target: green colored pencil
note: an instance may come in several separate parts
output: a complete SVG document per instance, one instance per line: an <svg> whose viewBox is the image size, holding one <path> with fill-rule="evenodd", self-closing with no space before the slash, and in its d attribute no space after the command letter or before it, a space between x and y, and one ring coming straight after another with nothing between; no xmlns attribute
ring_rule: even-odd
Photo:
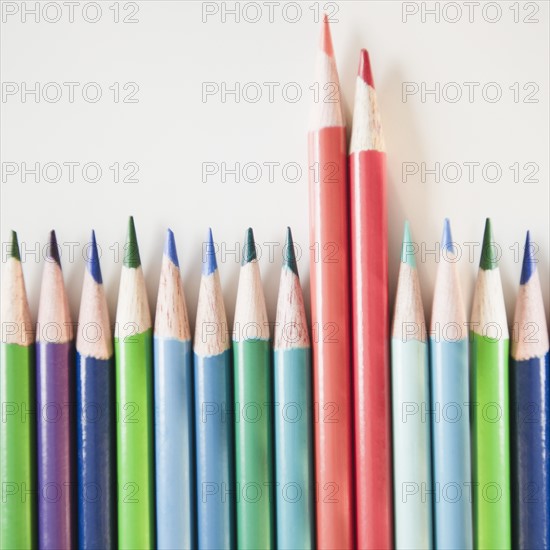
<svg viewBox="0 0 550 550"><path fill-rule="evenodd" d="M155 508L154 485L153 408L152 377L152 324L133 219L130 217L127 242L121 276L115 330L116 389L117 409L117 460L118 492L118 539L120 549L148 549L155 547L155 533L154 518Z"/></svg>
<svg viewBox="0 0 550 550"><path fill-rule="evenodd" d="M471 321L471 382L473 414L472 451L474 537L475 549L496 549L503 550L511 548L511 508L509 430L510 417L509 410L508 363L509 351L509 335L504 301L499 270L497 263L497 248L493 240L491 221L487 219L483 242L480 265L473 301Z"/></svg>
<svg viewBox="0 0 550 550"><path fill-rule="evenodd" d="M12 238L3 272L1 305L2 333L0 372L0 402L2 406L2 420L0 424L0 484L2 497L0 501L0 548L5 550L18 548L33 549L37 546L36 517L35 434L34 425L36 417L29 412L35 408L34 374L34 336L26 294L16 232L12 232Z"/></svg>
<svg viewBox="0 0 550 550"><path fill-rule="evenodd" d="M248 229L246 235L237 298L233 332L235 411L237 518L237 540L239 549L269 549L274 547L274 511L272 445L272 377L270 361L270 338L268 321L252 229Z"/></svg>

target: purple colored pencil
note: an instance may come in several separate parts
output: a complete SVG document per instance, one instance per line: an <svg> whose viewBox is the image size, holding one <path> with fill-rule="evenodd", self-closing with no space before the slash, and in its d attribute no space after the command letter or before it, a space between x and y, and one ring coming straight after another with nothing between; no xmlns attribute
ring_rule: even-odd
<svg viewBox="0 0 550 550"><path fill-rule="evenodd" d="M75 370L74 359L73 332L64 284L55 232L51 231L50 246L44 267L36 332L37 378L37 451L38 478L38 534L39 548L46 550L60 550L76 548L76 478L75 474L74 375Z"/></svg>

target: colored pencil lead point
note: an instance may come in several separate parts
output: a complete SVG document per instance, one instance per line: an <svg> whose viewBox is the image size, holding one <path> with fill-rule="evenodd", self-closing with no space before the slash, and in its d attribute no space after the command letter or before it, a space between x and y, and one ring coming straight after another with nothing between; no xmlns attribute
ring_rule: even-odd
<svg viewBox="0 0 550 550"><path fill-rule="evenodd" d="M441 243L441 251L445 250L446 252L455 253L455 247L453 243L451 229L450 224L450 220L447 218L445 218L444 223L443 233Z"/></svg>
<svg viewBox="0 0 550 550"><path fill-rule="evenodd" d="M370 59L367 49L362 49L360 53L360 59L358 71L358 76L368 85L374 88L374 84L371 67Z"/></svg>
<svg viewBox="0 0 550 550"><path fill-rule="evenodd" d="M12 230L11 233L11 241L10 246L8 252L8 257L11 258L15 258L15 259L20 261L20 255L18 242L17 233L16 232Z"/></svg>
<svg viewBox="0 0 550 550"><path fill-rule="evenodd" d="M50 235L50 239L48 252L47 257L53 260L61 267L59 252L55 231L51 229Z"/></svg>
<svg viewBox="0 0 550 550"><path fill-rule="evenodd" d="M213 238L212 231L209 227L208 231L206 244L205 255L203 262L203 275L209 275L216 271L217 267L216 253Z"/></svg>
<svg viewBox="0 0 550 550"><path fill-rule="evenodd" d="M527 231L524 252L520 284L526 284L535 272L536 270L536 260L533 247L531 246L531 242L530 231Z"/></svg>
<svg viewBox="0 0 550 550"><path fill-rule="evenodd" d="M331 35L329 22L327 14L324 14L321 35L321 49L325 52L328 57L333 57L334 53Z"/></svg>
<svg viewBox="0 0 550 550"><path fill-rule="evenodd" d="M409 222L405 220L402 247L401 262L408 264L411 268L416 268L415 252L414 245L412 241Z"/></svg>
<svg viewBox="0 0 550 550"><path fill-rule="evenodd" d="M129 220L127 240L124 258L123 263L124 266L130 268L138 268L141 264L139 250L133 216L130 216Z"/></svg>
<svg viewBox="0 0 550 550"><path fill-rule="evenodd" d="M100 268L99 257L96 240L95 233L92 229L91 240L91 248L88 259L87 264L88 270L92 277L98 284L102 284L102 277Z"/></svg>
<svg viewBox="0 0 550 550"><path fill-rule="evenodd" d="M256 250L253 232L252 228L248 228L245 235L245 243L243 251L243 255L242 264L243 266L248 263L252 262L252 261L257 259Z"/></svg>
<svg viewBox="0 0 550 550"><path fill-rule="evenodd" d="M291 228L287 226L286 243L284 250L284 257L283 266L289 268L298 278L298 271L293 240L292 235Z"/></svg>
<svg viewBox="0 0 550 550"><path fill-rule="evenodd" d="M174 234L172 230L168 228L167 231L164 253L171 261L176 267L179 267L179 263L177 253Z"/></svg>
<svg viewBox="0 0 550 550"><path fill-rule="evenodd" d="M496 246L494 244L493 234L491 221L487 217L484 233L482 249L480 261L480 268L484 270L491 270L498 267L498 258Z"/></svg>

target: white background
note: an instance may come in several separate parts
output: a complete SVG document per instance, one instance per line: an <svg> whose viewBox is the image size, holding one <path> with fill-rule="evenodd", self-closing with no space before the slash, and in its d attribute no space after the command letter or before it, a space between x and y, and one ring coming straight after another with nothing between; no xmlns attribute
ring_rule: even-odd
<svg viewBox="0 0 550 550"><path fill-rule="evenodd" d="M388 150L388 187L390 294L393 303L403 222L410 219L414 239L431 251L439 240L444 216L451 217L454 237L464 252L460 265L466 303L469 311L480 249L477 245L471 259L464 243L480 243L486 215L493 219L496 238L502 249L501 270L510 323L520 274L525 232L529 227L539 248L538 260L547 312L549 296L548 77L548 2L494 2L488 11L473 5L473 23L465 4L381 2L300 2L301 17L293 6L273 5L273 23L265 3L240 4L241 22L221 10L235 3L220 3L218 13L206 17L202 3L178 1L137 2L138 13L131 2L118 3L119 18L130 17L137 23L115 23L114 2L105 1L97 23L85 22L98 16L94 6L77 5L72 24L68 6L50 6L39 22L22 11L34 8L35 2L18 3L15 15L12 2L2 2L1 73L4 87L15 82L17 95L2 94L1 151L3 165L1 238L3 259L11 227L17 230L24 245L24 267L32 313L36 317L42 264L34 249L45 244L51 227L57 231L73 317L77 318L84 265L82 252L93 227L102 248L102 267L112 318L115 313L121 262L115 251L124 244L128 214L134 214L152 311L155 305L165 228L175 230L191 321L195 316L204 234L209 225L225 250L238 248L247 226L252 226L263 251L261 267L270 318L274 321L284 230L289 225L304 252L298 264L309 305L307 154L307 132L314 64L320 26L315 20L324 7L333 14L332 32L349 126L359 49L364 46L370 51ZM259 182L220 181L219 174L202 181L203 163L299 163L303 176L295 183L284 180L279 166L271 183L265 165ZM10 177L7 164L62 162L99 163L103 177L96 183L86 183L77 167L73 184L68 181L68 168L59 182L21 180L21 172ZM402 179L404 162L434 167L435 163L458 163L464 170L457 183L417 175ZM218 253L227 311L232 322L239 269L237 256ZM264 95L255 103L228 95L224 104L220 94L202 98L204 82L246 85L250 100L259 86ZM418 259L425 306L429 315L437 263L432 254ZM58 82L64 94L57 103L21 95L22 82L31 86ZM432 94L421 101L420 93L403 99L403 83L432 88L454 82L460 84L462 99L452 104L457 86L447 86L437 102ZM113 182L113 163L139 164L138 183ZM138 83L137 103L115 102L111 86L118 81L123 99L130 90L121 89L126 82ZM89 82L99 83L103 96L96 104L83 99L82 88ZM503 169L500 181L491 183L484 178L480 167L493 161ZM280 92L289 81L300 84L302 99L292 104ZM537 164L536 182L525 181L524 163ZM465 162L480 162L473 182L469 182ZM528 83L536 83L535 104L522 101L533 88L522 89ZM495 103L485 100L483 86L496 82L484 91L491 99L498 86L503 96ZM72 104L64 82L79 82ZM521 182L515 182L509 166L519 162ZM271 103L265 82L279 83ZM476 83L471 103L464 82ZM439 7L440 21L422 11ZM267 243L278 243L271 262ZM519 82L519 98L509 88Z"/></svg>

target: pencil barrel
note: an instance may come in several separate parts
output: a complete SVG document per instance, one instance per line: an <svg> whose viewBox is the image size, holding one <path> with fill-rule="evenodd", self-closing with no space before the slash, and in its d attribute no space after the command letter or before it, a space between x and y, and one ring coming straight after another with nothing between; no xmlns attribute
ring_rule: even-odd
<svg viewBox="0 0 550 550"><path fill-rule="evenodd" d="M247 340L233 343L234 359L234 397L236 464L236 491L237 539L238 547L243 549L274 548L275 541L272 430L272 404L270 354L270 342L265 340Z"/></svg>
<svg viewBox="0 0 550 550"><path fill-rule="evenodd" d="M0 366L0 400L3 418L0 424L0 485L2 489L2 497L0 501L0 549L19 548L36 548L37 541L36 522L36 469L35 423L36 419L35 396L34 345L22 346L15 344L2 344Z"/></svg>
<svg viewBox="0 0 550 550"><path fill-rule="evenodd" d="M84 356L77 352L76 371L76 411L77 443L78 519L78 544L80 548L116 548L116 492L115 401L115 380L114 363L112 359L103 360Z"/></svg>
<svg viewBox="0 0 550 550"><path fill-rule="evenodd" d="M197 507L198 547L205 550L232 549L236 547L235 526L235 496L233 428L233 416L231 412L233 400L231 362L231 352L227 350L218 355L202 357L195 354L194 380L195 384L195 407L197 486L196 497Z"/></svg>
<svg viewBox="0 0 550 550"><path fill-rule="evenodd" d="M48 343L38 342L36 346L37 364L36 377L37 412L38 520L39 548L46 550L70 549L76 547L76 508L75 435L74 412L75 401L74 390L75 379L74 360L74 347L72 343Z"/></svg>
<svg viewBox="0 0 550 550"><path fill-rule="evenodd" d="M158 549L182 548L186 549L196 547L195 517L195 471L194 464L195 456L193 379L191 342L159 337L154 337L155 442L157 537Z"/></svg>
<svg viewBox="0 0 550 550"><path fill-rule="evenodd" d="M274 350L274 422L275 442L277 533L277 548L292 550L299 549L310 549L315 547L314 497L312 417L311 384L311 354L309 348L297 348L286 350Z"/></svg>
<svg viewBox="0 0 550 550"><path fill-rule="evenodd" d="M471 343L472 401L474 405L472 439L473 494L474 546L481 549L497 548L504 549L511 547L511 507L510 476L509 401L508 368L509 339L497 340L472 332Z"/></svg>
<svg viewBox="0 0 550 550"><path fill-rule="evenodd" d="M155 508L154 491L153 400L152 375L152 339L151 328L147 331L129 336L122 340L115 337L117 420L118 543L120 549L147 549L155 546L155 531L154 518Z"/></svg>
<svg viewBox="0 0 550 550"><path fill-rule="evenodd" d="M430 395L428 361L428 345L418 340L402 341L393 337L391 344L392 366L392 391L394 467L395 537L395 549L433 549L432 532L432 488L430 420L426 412L430 405ZM411 450L414 450L415 456L411 458Z"/></svg>
<svg viewBox="0 0 550 550"><path fill-rule="evenodd" d="M512 425L513 505L515 544L516 548L533 548L548 549L550 545L550 455L548 446L550 439L550 397L548 392L550 376L549 353L544 356L521 361L512 360L510 369Z"/></svg>

